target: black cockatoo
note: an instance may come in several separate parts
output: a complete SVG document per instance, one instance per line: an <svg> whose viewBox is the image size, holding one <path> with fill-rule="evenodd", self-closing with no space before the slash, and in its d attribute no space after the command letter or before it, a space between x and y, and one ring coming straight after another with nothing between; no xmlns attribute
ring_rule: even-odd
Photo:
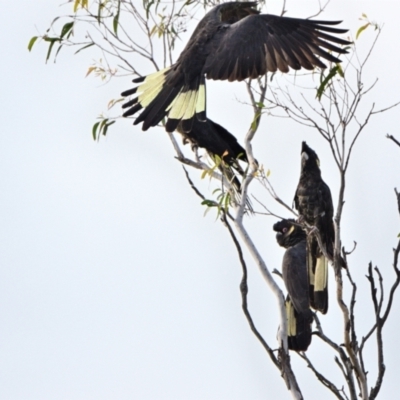
<svg viewBox="0 0 400 400"><path fill-rule="evenodd" d="M336 45L347 45L351 43L331 34L344 34L348 30L331 27L342 21L322 21L284 17L260 13L255 8L258 2L228 2L219 5L210 10L198 24L189 41L177 60L172 66L152 74L134 79L133 82L139 84L134 88L123 92L121 96L138 95L123 105L127 110L123 115L130 116L143 109L133 124L143 123L142 129L146 131L149 127L156 126L165 116L169 116L165 127L168 132L173 132L181 121L184 132L191 131L194 117L201 121L206 121L206 99L205 78L217 80L241 81L247 78L254 78L274 71L289 72L289 67L295 70L303 69L311 70L315 67L327 68L318 57L337 63L341 61L330 52L344 54L348 51Z"/></svg>
<svg viewBox="0 0 400 400"><path fill-rule="evenodd" d="M237 160L248 162L245 149L239 144L235 136L230 133L227 129L209 119L203 122L195 120L194 119L192 129L189 133L183 130L182 123L178 125L177 130L188 141L194 146L204 148L212 156L216 155L223 160L229 165L235 167Z"/></svg>
<svg viewBox="0 0 400 400"><path fill-rule="evenodd" d="M239 160L249 163L248 161L245 149L239 144L235 136L223 127L209 119L203 122L194 119L192 128L190 132L185 132L181 122L176 129L183 137L185 142L189 142L194 147L200 147L205 149L210 156L217 164L219 169L227 179L233 186L239 199L241 192L241 184L234 171L234 170L243 177L245 173L239 163ZM248 209L252 211L251 201L247 201ZM218 161L215 156L218 156Z"/></svg>
<svg viewBox="0 0 400 400"><path fill-rule="evenodd" d="M312 311L310 309L309 284L306 261L306 233L296 224L294 220L288 220L284 219L274 224L273 229L277 232L276 237L278 244L286 249L282 263L282 275L288 294L286 301L286 310L288 326L288 347L293 350L300 351L305 351L311 342L312 332L311 326L313 319Z"/></svg>
<svg viewBox="0 0 400 400"><path fill-rule="evenodd" d="M310 285L310 297L312 307L324 314L328 311L328 260L333 261L333 252L335 236L333 220L334 209L330 189L322 179L319 160L316 152L309 147L306 142L302 142L301 159L301 173L294 199L294 204L299 213L301 219L311 226L318 228L319 233L327 254L330 258L326 258L321 250L315 235L310 234L307 240L307 262Z"/></svg>

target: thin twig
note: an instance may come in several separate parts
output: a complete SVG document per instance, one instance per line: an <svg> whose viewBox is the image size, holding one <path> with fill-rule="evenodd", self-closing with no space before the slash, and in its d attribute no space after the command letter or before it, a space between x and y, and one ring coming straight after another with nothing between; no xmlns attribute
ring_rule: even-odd
<svg viewBox="0 0 400 400"><path fill-rule="evenodd" d="M400 147L400 142L392 135L387 134L386 137L387 138L391 140L395 143Z"/></svg>
<svg viewBox="0 0 400 400"><path fill-rule="evenodd" d="M325 386L340 400L345 400L345 399L340 393L339 389L330 381L316 369L310 360L307 356L305 352L300 352L302 353L298 353L300 357L304 359L306 362L308 367L312 370L319 381Z"/></svg>

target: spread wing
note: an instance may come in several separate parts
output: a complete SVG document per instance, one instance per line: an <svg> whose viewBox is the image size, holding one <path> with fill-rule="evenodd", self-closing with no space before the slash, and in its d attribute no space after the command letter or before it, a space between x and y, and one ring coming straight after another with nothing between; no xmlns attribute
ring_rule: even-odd
<svg viewBox="0 0 400 400"><path fill-rule="evenodd" d="M220 27L213 40L212 48L206 61L204 69L208 79L238 81L248 78L255 78L266 73L275 71L288 72L290 67L295 70L302 68L310 70L315 67L326 68L326 66L317 56L332 62L341 62L338 58L327 52L332 51L341 54L347 53L345 49L336 45L349 45L350 43L331 34L344 34L347 30L330 27L340 23L340 21L324 21L297 19L265 14L263 15L251 15L231 25L226 24Z"/></svg>

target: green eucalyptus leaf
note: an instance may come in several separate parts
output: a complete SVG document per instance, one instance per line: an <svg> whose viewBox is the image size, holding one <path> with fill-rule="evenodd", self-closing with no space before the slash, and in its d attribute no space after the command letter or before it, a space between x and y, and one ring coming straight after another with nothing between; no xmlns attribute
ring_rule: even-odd
<svg viewBox="0 0 400 400"><path fill-rule="evenodd" d="M368 23L360 27L357 31L356 36L356 40L357 40L359 36L370 24L369 21Z"/></svg>
<svg viewBox="0 0 400 400"><path fill-rule="evenodd" d="M202 201L201 204L202 205L206 205L208 207L215 207L215 205L214 201L206 199Z"/></svg>
<svg viewBox="0 0 400 400"><path fill-rule="evenodd" d="M58 54L63 46L61 43L58 48L54 57L54 62L56 62L56 59Z"/></svg>
<svg viewBox="0 0 400 400"><path fill-rule="evenodd" d="M97 138L97 134L96 136L98 125L99 127L100 122L101 121L97 122L93 125L92 130L92 135L94 140L98 139Z"/></svg>
<svg viewBox="0 0 400 400"><path fill-rule="evenodd" d="M64 38L65 35L72 32L72 28L73 28L74 23L73 21L65 24L62 29L61 32L60 38Z"/></svg>
<svg viewBox="0 0 400 400"><path fill-rule="evenodd" d="M338 66L335 66L330 70L328 75L323 79L321 84L317 90L316 98L318 98L318 100L321 100L322 95L324 92L328 84L338 72ZM322 80L322 76L321 74L321 78Z"/></svg>
<svg viewBox="0 0 400 400"><path fill-rule="evenodd" d="M116 121L114 120L110 122L105 124L103 130L102 135L103 133L103 137L104 135L105 137L108 130L109 126L113 125Z"/></svg>
<svg viewBox="0 0 400 400"><path fill-rule="evenodd" d="M58 38L45 37L44 40L50 43L49 46L48 51L46 57L46 63L49 60L53 47L56 42L60 42L62 40Z"/></svg>
<svg viewBox="0 0 400 400"><path fill-rule="evenodd" d="M38 38L38 36L35 36L31 38L28 44L28 49L30 52L32 48Z"/></svg>
<svg viewBox="0 0 400 400"><path fill-rule="evenodd" d="M118 5L117 12L113 19L113 29L116 36L117 34L118 27L120 12L120 0L118 1Z"/></svg>
<svg viewBox="0 0 400 400"><path fill-rule="evenodd" d="M81 51L86 49L94 45L94 43L90 43L86 45L77 50L74 54L76 55L77 54Z"/></svg>

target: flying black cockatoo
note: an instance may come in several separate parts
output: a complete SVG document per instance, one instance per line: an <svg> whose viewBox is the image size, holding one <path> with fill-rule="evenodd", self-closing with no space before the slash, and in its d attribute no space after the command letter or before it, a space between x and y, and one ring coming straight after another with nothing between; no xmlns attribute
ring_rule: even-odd
<svg viewBox="0 0 400 400"><path fill-rule="evenodd" d="M325 257L318 243L316 236L312 234L309 235L307 241L307 264L309 276L311 306L325 315L328 309L328 260L333 262L333 252L335 235L333 221L333 204L330 189L322 179L319 160L316 152L309 147L306 142L302 142L301 159L301 173L294 199L294 204L299 213L301 219L308 224L318 229L323 244L329 257L328 259Z"/></svg>
<svg viewBox="0 0 400 400"><path fill-rule="evenodd" d="M300 351L306 351L311 342L312 332L311 326L313 319L312 311L310 309L309 284L306 260L306 233L297 225L291 219L287 220L285 219L274 224L273 229L277 232L276 237L278 244L286 249L282 263L282 275L288 294L286 301L286 309L288 328L288 347L293 350Z"/></svg>
<svg viewBox="0 0 400 400"><path fill-rule="evenodd" d="M142 123L143 130L156 125L167 115L166 131L173 132L181 120L184 132L191 131L194 117L201 121L206 121L206 98L205 79L236 81L241 81L247 78L254 78L274 71L289 72L289 67L295 70L303 69L311 70L316 67L327 68L317 56L337 64L340 60L329 52L344 54L348 51L336 45L347 45L351 43L331 34L344 34L348 30L331 27L342 21L322 21L284 17L260 13L255 8L258 2L226 2L211 9L198 24L189 41L177 60L172 66L152 74L134 79L133 82L139 84L134 88L123 92L122 96L138 95L121 107L128 108L123 115L128 117L143 109L133 124Z"/></svg>
<svg viewBox="0 0 400 400"><path fill-rule="evenodd" d="M239 163L239 160L249 163L248 161L245 149L239 144L235 136L223 127L209 119L203 122L199 121L195 118L190 132L185 132L182 126L182 122L178 125L177 130L184 137L184 143L189 142L194 147L199 147L204 148L212 159L217 163L218 167L222 173L233 186L239 199L241 192L241 184L234 171L235 170L244 178L245 172ZM249 200L247 204L250 211L253 211ZM219 157L218 161L215 156Z"/></svg>

